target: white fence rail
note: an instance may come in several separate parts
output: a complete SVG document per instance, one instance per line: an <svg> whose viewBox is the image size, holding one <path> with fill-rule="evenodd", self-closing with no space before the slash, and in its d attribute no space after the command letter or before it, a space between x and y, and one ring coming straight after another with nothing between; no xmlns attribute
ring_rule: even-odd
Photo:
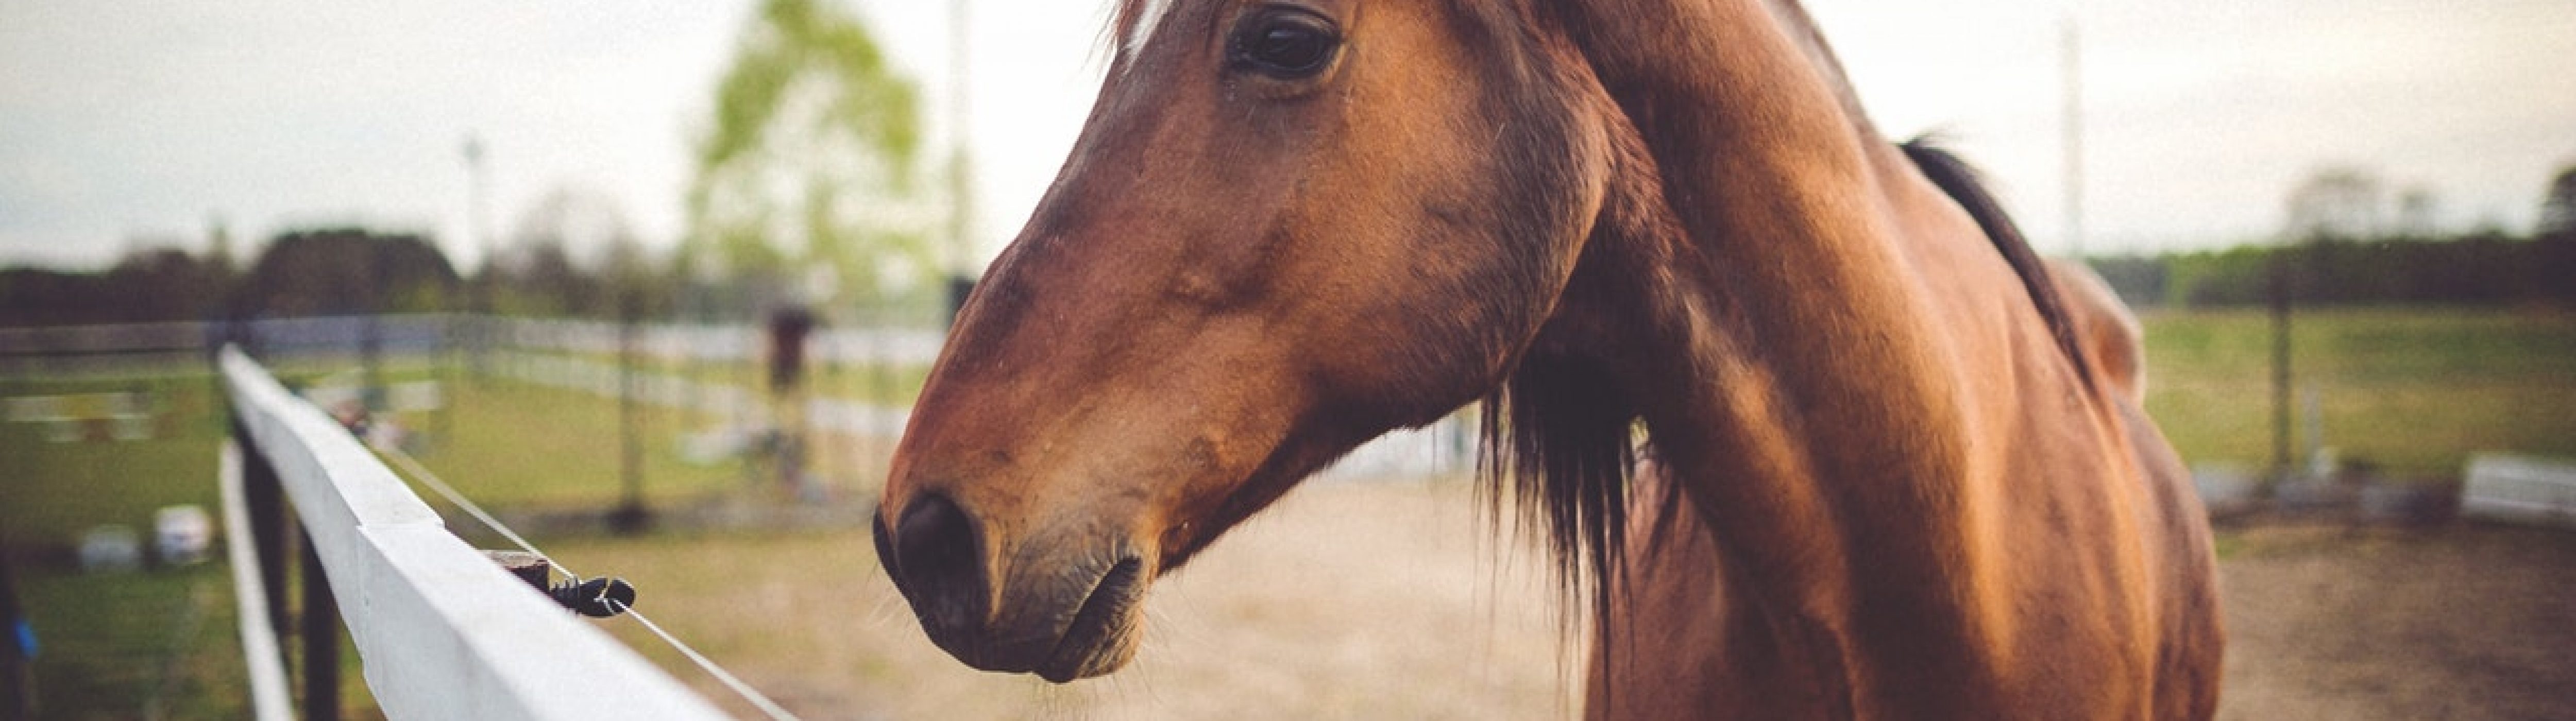
<svg viewBox="0 0 2576 721"><path fill-rule="evenodd" d="M2520 522L2545 523L2576 528L2576 465L2514 455L2489 453L2472 456L2465 472L2460 511L2465 516Z"/></svg>
<svg viewBox="0 0 2576 721"><path fill-rule="evenodd" d="M222 507L228 559L235 582L240 637L245 656L252 717L258 721L282 721L291 718L292 694L288 687L278 633L268 612L270 594L281 590L268 588L262 578L252 538L253 532L244 491L242 450L236 442L228 441L220 448L218 476Z"/></svg>
<svg viewBox="0 0 2576 721"><path fill-rule="evenodd" d="M220 371L236 412L250 483L273 482L284 489L360 655L366 681L387 716L398 719L724 719L712 705L600 630L579 619L450 533L435 512L355 439L316 408L288 393L257 363L229 347L220 358ZM243 608L244 615L266 613L267 609Z"/></svg>

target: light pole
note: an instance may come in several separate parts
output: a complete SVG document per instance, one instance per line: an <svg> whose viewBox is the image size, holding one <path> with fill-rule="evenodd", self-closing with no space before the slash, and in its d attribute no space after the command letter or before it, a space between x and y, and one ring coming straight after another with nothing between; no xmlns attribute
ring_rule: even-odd
<svg viewBox="0 0 2576 721"><path fill-rule="evenodd" d="M2083 201L2083 133L2082 86L2079 25L2071 9L2061 21L2062 67L2062 114L2063 208L2068 257L2081 262L2084 252Z"/></svg>
<svg viewBox="0 0 2576 721"><path fill-rule="evenodd" d="M461 149L468 176L469 187L467 228L468 246L473 248L476 256L474 277L468 285L468 317L464 332L470 371L479 379L488 371L489 319L491 312L491 243L485 228L485 198L487 182L484 167L485 147L478 135L468 132Z"/></svg>
<svg viewBox="0 0 2576 721"><path fill-rule="evenodd" d="M952 0L950 23L950 141L952 146L948 173L950 185L950 258L946 264L948 322L953 323L973 284L973 266L976 253L971 237L972 189L969 151L969 97L972 89L969 80L969 0Z"/></svg>

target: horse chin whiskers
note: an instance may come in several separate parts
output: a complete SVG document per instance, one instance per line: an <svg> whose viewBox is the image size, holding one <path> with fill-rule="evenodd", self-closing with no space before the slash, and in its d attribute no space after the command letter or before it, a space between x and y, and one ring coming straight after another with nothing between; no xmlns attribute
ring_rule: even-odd
<svg viewBox="0 0 2576 721"><path fill-rule="evenodd" d="M1141 600L1150 584L1143 559L1131 556L1120 560L1100 576L1075 612L1053 649L1035 671L1042 677L1056 683L1106 674L1126 664L1136 649Z"/></svg>

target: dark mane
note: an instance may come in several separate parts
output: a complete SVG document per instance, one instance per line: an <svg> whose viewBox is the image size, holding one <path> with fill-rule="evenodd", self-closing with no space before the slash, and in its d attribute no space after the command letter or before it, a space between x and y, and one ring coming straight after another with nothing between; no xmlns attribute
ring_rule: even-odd
<svg viewBox="0 0 2576 721"><path fill-rule="evenodd" d="M1636 464L1636 408L1595 361L1539 340L1520 350L1500 383L1482 399L1477 470L1488 516L1499 530L1504 513L1516 513L1518 531L1541 535L1560 596L1560 628L1570 648L1585 617L1574 609L1605 609L1612 567L1621 559L1629 507L1628 489ZM1481 67L1494 91L1482 101L1495 110L1564 106L1580 81L1572 49L1552 45L1538 9L1530 4L1452 0L1458 30L1486 61ZM1568 159L1547 151L1551 137L1569 131L1571 112L1564 117L1526 116L1497 130L1492 150L1510 208L1545 208L1548 195L1574 175ZM1581 220L1510 212L1519 219L1512 234L1536 238ZM1536 296L1547 271L1531 265L1506 278L1485 279L1486 284ZM1634 165L1612 161L1637 184L1653 184L1650 159ZM1615 210L1604 206L1592 220L1596 235Z"/></svg>
<svg viewBox="0 0 2576 721"><path fill-rule="evenodd" d="M1545 529L1551 563L1568 609L1589 595L1596 611L1606 610L1615 566L1622 555L1629 512L1628 490L1637 460L1631 429L1636 414L1607 384L1601 371L1572 358L1535 355L1524 359L1500 388L1481 402L1479 476L1489 484L1492 511L1499 514L1506 499L1516 501L1524 519Z"/></svg>
<svg viewBox="0 0 2576 721"><path fill-rule="evenodd" d="M1635 406L1609 380L1605 371L1580 358L1533 348L1482 405L1479 473L1492 490L1493 513L1507 500L1517 503L1526 520L1545 530L1550 558L1565 602L1591 601L1596 618L1624 578L1623 568L1630 529L1640 529L1648 538L1647 554L1660 552L1675 514L1691 512L1669 484L1644 489L1632 485L1639 457ZM2095 381L2063 303L2034 249L1964 161L1928 141L1918 138L1898 146L1926 176L1965 209L2018 276L2057 345L2075 367L2080 381L2089 386ZM1604 217L1604 223L1655 222L1633 216L1653 212L1642 208L1604 208L1604 214L1630 214L1623 220ZM1622 172L1655 174L1642 148L1636 148ZM1649 177L1626 179L1652 188L1660 183ZM1648 525L1633 525L1631 514L1642 514Z"/></svg>
<svg viewBox="0 0 2576 721"><path fill-rule="evenodd" d="M2089 387L2095 383L2093 373L2057 290L2041 261L1999 202L1988 192L1972 167L1928 137L1918 137L1899 146L1920 171L1932 182L1962 206L2016 272L2058 346L2074 366L2080 380Z"/></svg>

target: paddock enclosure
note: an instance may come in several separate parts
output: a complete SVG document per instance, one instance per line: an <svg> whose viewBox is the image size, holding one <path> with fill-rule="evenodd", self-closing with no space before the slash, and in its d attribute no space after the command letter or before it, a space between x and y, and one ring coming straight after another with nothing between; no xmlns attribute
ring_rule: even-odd
<svg viewBox="0 0 2576 721"><path fill-rule="evenodd" d="M671 625L693 627L743 674L809 718L876 716L881 718L1244 719L1379 718L1558 719L1575 717L1580 687L1558 683L1581 660L1580 645L1559 646L1559 619L1534 548L1487 536L1473 486L1452 480L1321 484L1301 489L1175 576L1150 611L1156 635L1127 672L1066 687L969 671L921 639L891 586L872 568L803 560L865 551L865 532L695 539L683 550L648 541L593 540L549 549L577 565L634 567L654 558L653 575L629 574L685 606L655 609ZM2576 643L2576 534L2469 524L2410 530L2317 524L2221 530L2221 574L2231 636L2220 719L2245 720L2561 719L2576 713L2576 667L2563 662ZM794 629L737 620L818 606L849 612L805 616Z"/></svg>
<svg viewBox="0 0 2576 721"><path fill-rule="evenodd" d="M1351 467L1293 492L1170 580L1149 610L1151 642L1127 672L1066 687L969 671L927 643L877 568L864 527L835 521L828 506L772 516L754 512L782 502L734 468L692 466L678 447L723 414L647 403L646 491L672 524L636 538L562 520L612 508L618 496L615 399L604 388L500 371L480 380L458 366L445 394L454 430L418 456L574 569L634 580L640 609L803 718L1571 718L1581 638L1567 636L1529 536L1488 522L1466 465ZM2576 537L2562 530L2453 520L2428 526L2354 525L2332 516L2277 516L2221 525L2221 574L2231 638L2222 719L2532 719L2576 716L2567 649L2576 648ZM2469 475L2470 450L2506 447L2563 459L2568 385L2576 334L2558 317L2377 311L2309 320L2303 371L2322 380L2322 427L2349 457L2389 458L2393 477ZM6 377L9 398L49 397L68 420L0 421L0 509L20 543L72 537L86 524L147 521L154 507L185 502L221 509L217 470L235 404L199 345L153 361L134 356L80 373L78 359ZM21 590L46 644L36 672L51 718L240 718L254 714L234 576L248 569L225 553L252 550L240 533L220 533L215 560L194 567L87 574L32 560L19 566ZM2176 439L2194 462L2243 460L2241 435L2261 426L2258 324L2239 314L2150 314L2150 411L2181 420ZM603 632L725 715L757 713L646 632L623 620L589 621L541 610ZM261 364L308 396L325 395L357 362L344 345L274 346ZM385 714L365 679L385 665L353 642L343 650L342 707L352 719ZM824 398L868 404L874 370L856 365L823 373ZM748 387L749 371L674 361L655 370L715 386ZM591 351L511 346L528 364L614 366L614 357ZM392 384L437 380L439 367L422 356L388 352L383 372ZM430 504L468 548L508 547L442 503ZM2468 355L2449 345L2462 332L2523 353ZM292 636L279 643L290 698L304 644ZM430 436L436 410L396 413L396 418ZM150 436L119 439L120 407ZM851 460L849 487L869 486ZM91 398L129 393L127 406Z"/></svg>

